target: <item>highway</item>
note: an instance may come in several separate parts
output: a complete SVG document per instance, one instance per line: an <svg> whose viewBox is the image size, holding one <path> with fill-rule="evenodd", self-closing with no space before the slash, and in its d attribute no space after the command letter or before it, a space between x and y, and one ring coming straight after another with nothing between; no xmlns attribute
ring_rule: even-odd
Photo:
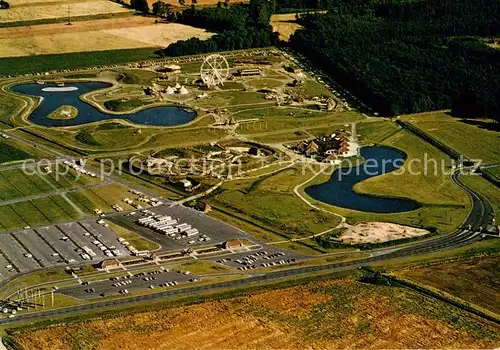
<svg viewBox="0 0 500 350"><path fill-rule="evenodd" d="M144 302L163 299L176 296L187 295L224 289L247 286L252 284L265 282L307 274L322 272L335 272L356 269L374 262L398 258L403 258L425 254L468 244L481 239L480 229L485 228L491 223L493 216L493 210L489 202L460 181L460 172L456 171L452 176L452 181L465 190L470 197L472 206L467 218L460 229L453 233L439 237L430 239L401 247L391 247L384 250L379 250L369 258L317 266L311 266L285 269L251 276L243 279L228 281L207 285L202 285L159 292L153 294L134 296L112 300L108 300L77 306L35 312L19 315L13 318L0 319L0 324L35 321L42 318L59 317L81 312L113 307L130 305L139 302Z"/></svg>

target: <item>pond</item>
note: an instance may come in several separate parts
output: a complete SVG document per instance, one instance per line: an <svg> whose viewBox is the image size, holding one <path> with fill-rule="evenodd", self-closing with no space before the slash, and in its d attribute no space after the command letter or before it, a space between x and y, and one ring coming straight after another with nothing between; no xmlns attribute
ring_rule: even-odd
<svg viewBox="0 0 500 350"><path fill-rule="evenodd" d="M29 117L30 121L36 124L49 127L56 127L80 125L110 119L124 119L137 124L157 126L173 126L185 124L191 121L196 117L196 113L177 106L162 106L147 108L135 113L115 115L104 113L88 103L82 101L79 97L84 94L93 91L110 87L112 84L101 82L79 82L77 83L67 83L64 88L59 87L54 84L39 84L31 83L14 86L11 90L18 93L41 97L42 101ZM74 119L58 120L47 118L47 115L62 105L70 105L78 108L78 114Z"/></svg>
<svg viewBox="0 0 500 350"><path fill-rule="evenodd" d="M329 180L324 183L307 187L305 191L311 198L336 206L365 212L384 213L395 213L416 210L422 206L416 201L404 198L382 197L365 194L359 194L353 191L353 187L358 183L369 178L377 176L394 171L402 167L406 158L406 154L394 148L381 146L362 147L360 152L365 161L363 164L347 168L336 169Z"/></svg>

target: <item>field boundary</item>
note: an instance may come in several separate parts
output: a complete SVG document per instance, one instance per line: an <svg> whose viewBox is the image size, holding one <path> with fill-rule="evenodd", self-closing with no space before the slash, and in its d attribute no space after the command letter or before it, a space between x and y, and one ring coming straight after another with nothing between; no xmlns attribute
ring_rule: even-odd
<svg viewBox="0 0 500 350"><path fill-rule="evenodd" d="M48 24L63 23L68 21L68 18L64 17L57 18L52 18L32 20L20 21L8 22L4 22L0 23L0 28L7 28L29 26L41 25ZM71 16L71 22L94 20L116 18L121 18L139 15L139 13L135 11L128 12L107 13L92 15Z"/></svg>
<svg viewBox="0 0 500 350"><path fill-rule="evenodd" d="M394 282L425 295L439 300L452 305L470 313L498 324L500 324L500 315L459 298L441 290L411 280L398 277L388 274L383 274L384 277Z"/></svg>

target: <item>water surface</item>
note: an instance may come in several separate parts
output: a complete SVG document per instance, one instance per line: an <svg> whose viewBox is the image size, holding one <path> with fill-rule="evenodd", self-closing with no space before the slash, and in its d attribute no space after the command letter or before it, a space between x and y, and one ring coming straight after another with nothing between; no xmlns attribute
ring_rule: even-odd
<svg viewBox="0 0 500 350"><path fill-rule="evenodd" d="M359 194L353 191L353 187L358 183L369 178L388 173L400 168L403 165L406 158L406 154L394 148L382 146L371 146L361 148L360 152L366 163L349 169L345 168L335 170L329 180L324 183L307 187L305 191L309 196L317 200L336 206L365 212L384 213L393 213L410 211L415 210L422 206L414 200L403 198L380 197L364 194Z"/></svg>
<svg viewBox="0 0 500 350"><path fill-rule="evenodd" d="M159 126L173 126L185 124L191 121L196 117L196 113L177 106L159 106L144 109L135 113L115 115L104 113L88 103L82 101L79 97L84 94L93 91L110 87L112 84L101 82L80 82L76 83L66 83L65 89L57 89L56 84L38 84L32 83L13 86L12 91L28 95L42 97L43 99L39 106L35 109L28 119L32 122L39 125L50 127L55 127L81 125L108 119L124 119L137 124ZM62 105L70 105L78 108L78 114L75 119L65 120L56 120L48 118L47 115ZM76 90L67 88L77 88Z"/></svg>

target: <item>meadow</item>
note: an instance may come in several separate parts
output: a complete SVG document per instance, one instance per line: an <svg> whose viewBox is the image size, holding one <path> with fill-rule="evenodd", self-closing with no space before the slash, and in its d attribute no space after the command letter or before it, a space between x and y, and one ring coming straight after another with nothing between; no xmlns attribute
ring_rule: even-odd
<svg viewBox="0 0 500 350"><path fill-rule="evenodd" d="M499 134L498 123L491 120L477 119L464 119L452 117L446 112L432 112L419 114L403 116L402 119L410 122L446 145L463 154L467 157L474 160L481 160L483 164L488 163L496 163L500 162Z"/></svg>

